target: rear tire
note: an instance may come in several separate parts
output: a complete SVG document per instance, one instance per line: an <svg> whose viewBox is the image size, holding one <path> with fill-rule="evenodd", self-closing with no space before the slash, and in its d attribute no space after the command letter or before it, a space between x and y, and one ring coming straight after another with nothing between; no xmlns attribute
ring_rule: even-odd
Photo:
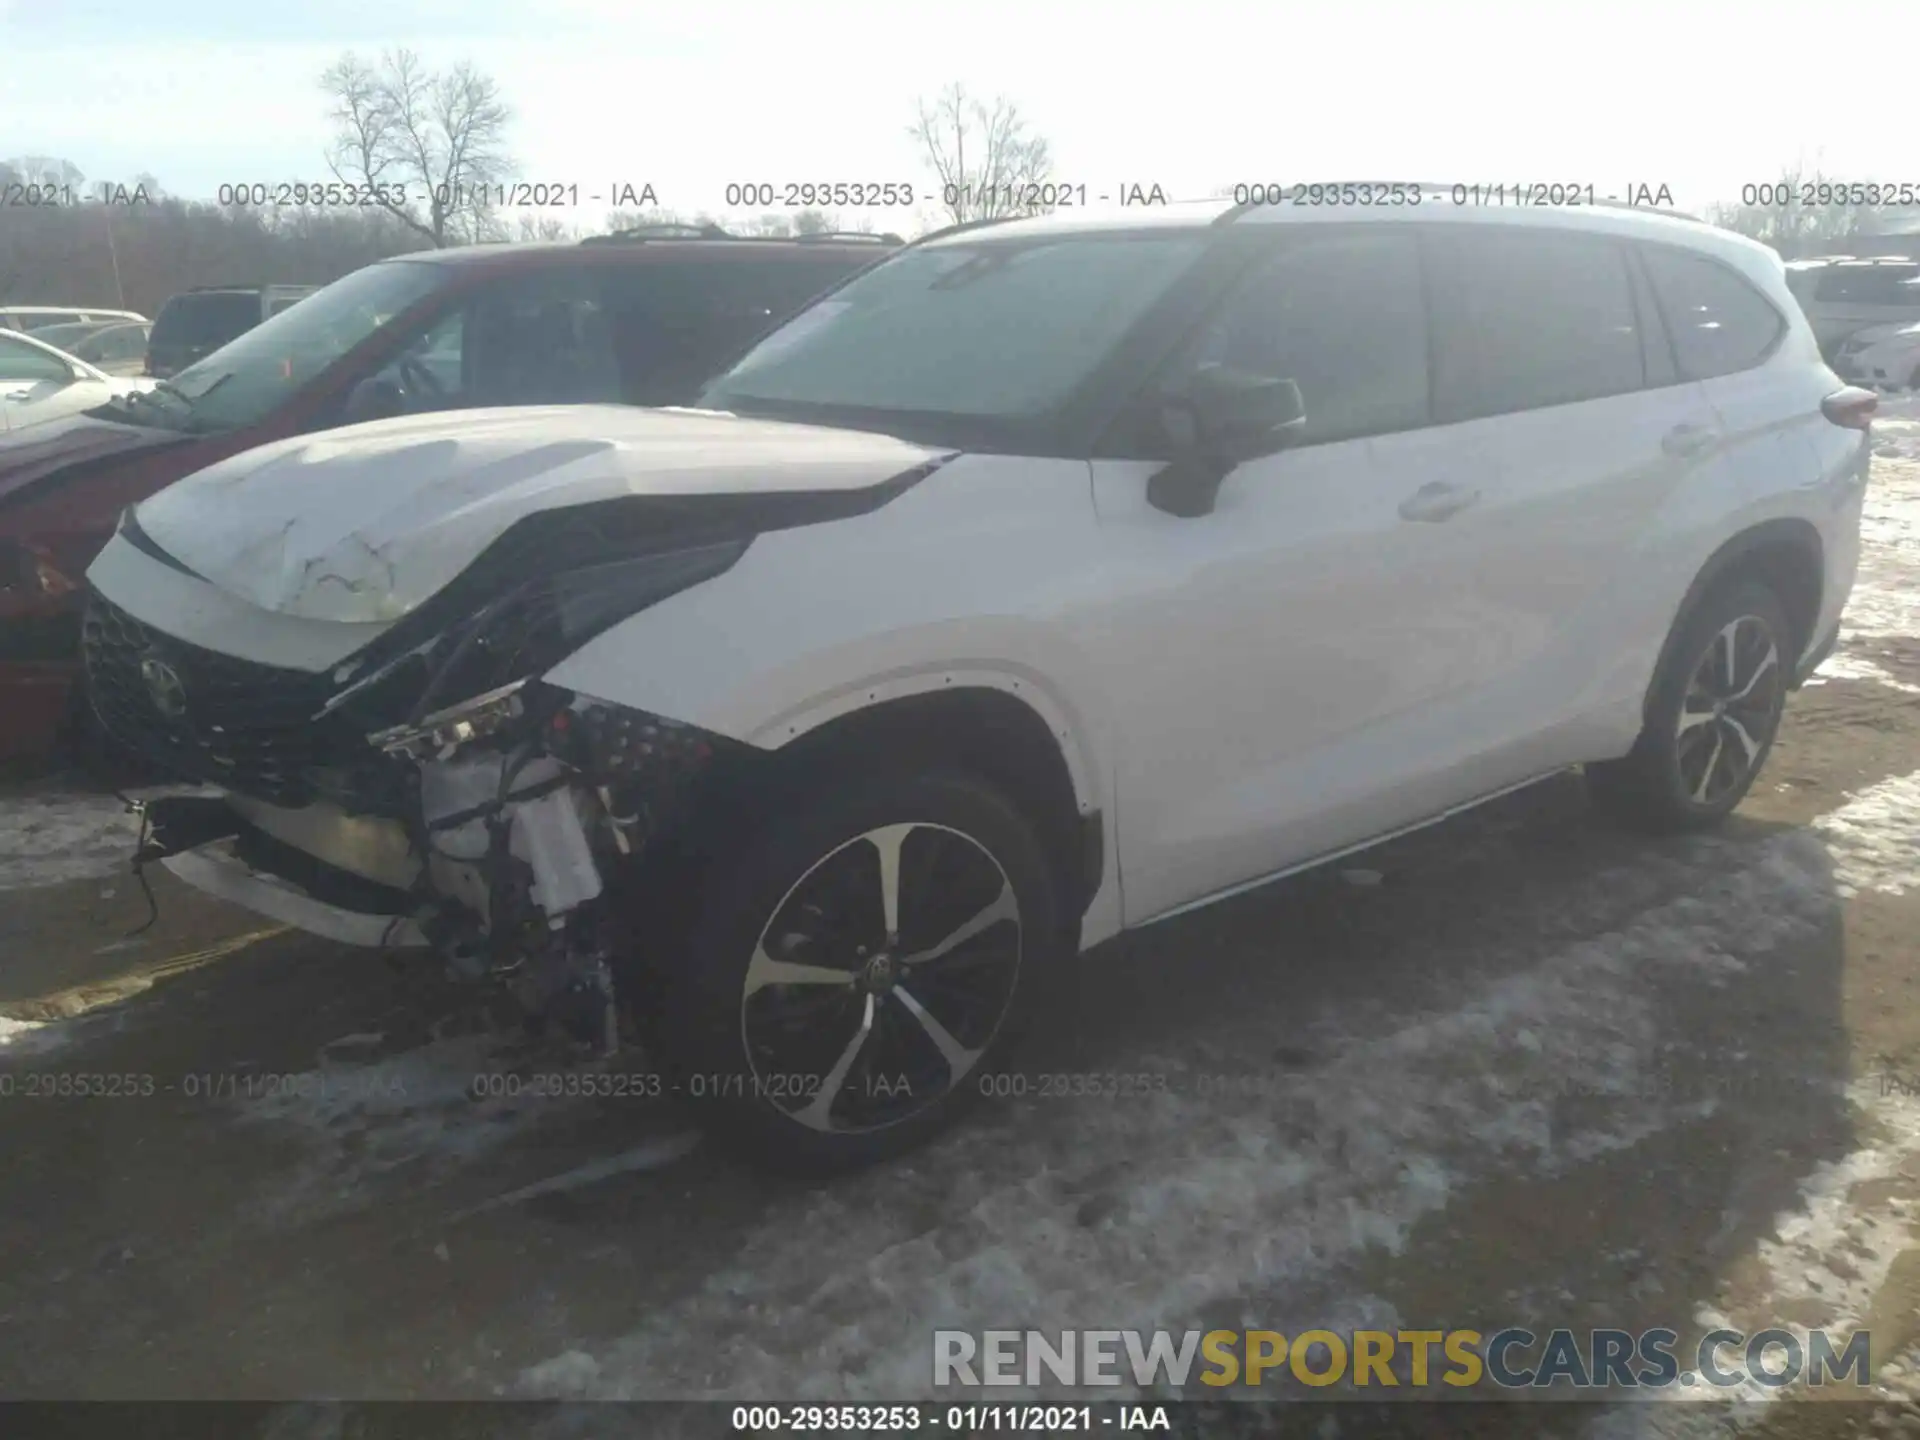
<svg viewBox="0 0 1920 1440"><path fill-rule="evenodd" d="M1035 826L1013 801L989 782L957 771L840 775L786 795L710 859L663 976L660 1042L668 1078L710 1131L759 1165L811 1174L838 1172L904 1153L953 1122L982 1094L1031 1013L1043 970L1063 960L1060 886Z"/></svg>
<svg viewBox="0 0 1920 1440"><path fill-rule="evenodd" d="M1633 750L1623 759L1586 766L1588 787L1598 809L1634 828L1661 834L1697 830L1718 824L1743 800L1764 763L1778 731L1795 654L1785 610L1773 590L1753 580L1734 580L1717 588L1683 621L1650 695L1644 728Z"/></svg>

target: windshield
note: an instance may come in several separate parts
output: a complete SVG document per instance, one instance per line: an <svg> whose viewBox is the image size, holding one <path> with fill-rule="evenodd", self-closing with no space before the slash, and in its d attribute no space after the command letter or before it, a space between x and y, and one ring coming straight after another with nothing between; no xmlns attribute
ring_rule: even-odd
<svg viewBox="0 0 1920 1440"><path fill-rule="evenodd" d="M862 275L778 328L706 389L699 404L709 408L846 422L850 412L884 423L890 415L1012 422L1031 421L1058 409L1084 383L1130 329L1200 255L1210 238L1202 232L1148 236L1072 236L1025 242L979 240L908 250Z"/></svg>
<svg viewBox="0 0 1920 1440"><path fill-rule="evenodd" d="M449 273L447 267L415 261L389 260L359 269L249 330L172 378L170 389L191 406L193 429L229 429L256 422L395 317L440 287Z"/></svg>

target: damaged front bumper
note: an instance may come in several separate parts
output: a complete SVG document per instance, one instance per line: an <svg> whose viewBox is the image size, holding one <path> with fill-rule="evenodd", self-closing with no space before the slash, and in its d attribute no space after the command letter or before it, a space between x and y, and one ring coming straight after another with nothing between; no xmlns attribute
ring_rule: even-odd
<svg viewBox="0 0 1920 1440"><path fill-rule="evenodd" d="M386 821L351 816L329 804L292 810L230 795L167 797L144 802L145 835L138 862L157 863L196 888L302 930L354 946L416 948L430 943L419 922L412 889L419 869L403 827Z"/></svg>
<svg viewBox="0 0 1920 1440"><path fill-rule="evenodd" d="M176 797L149 802L143 861L156 861L193 887L311 933L356 946L435 950L461 978L504 980L529 1010L610 1048L617 1043L613 975L631 955L633 932L626 905L650 849L685 812L696 786L730 742L668 720L536 684L515 684L407 725L372 733L365 744L397 767L396 814L361 812L326 796L289 806L231 790L218 797Z"/></svg>

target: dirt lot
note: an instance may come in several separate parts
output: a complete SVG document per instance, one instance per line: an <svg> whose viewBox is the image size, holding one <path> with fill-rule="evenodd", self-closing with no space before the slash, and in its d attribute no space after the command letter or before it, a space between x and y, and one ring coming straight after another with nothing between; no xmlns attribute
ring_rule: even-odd
<svg viewBox="0 0 1920 1440"><path fill-rule="evenodd" d="M933 1327L1574 1327L1868 1327L1886 1398L1920 1392L1920 555L1920 443L1875 469L1866 563L1842 652L1796 699L1762 784L1723 835L1653 844L1614 833L1589 817L1578 780L1556 781L1368 856L1118 942L1083 961L1080 1006L1053 1019L1032 1058L1028 1089L909 1162L819 1188L769 1181L710 1153L670 1104L489 1093L581 1062L523 1039L431 973L291 933L157 879L159 923L129 940L146 906L114 861L131 839L109 801L17 792L0 808L0 1227L0 1393L8 1397L903 1397L927 1393ZM1867 1431L1864 1410L1795 1397L1746 1416L1764 1434ZM1595 1433L1687 1433L1699 1406L1590 1407ZM1040 1096L1043 1075L1159 1074L1166 1088L1144 1097ZM1888 426L1902 452L1920 426Z"/></svg>

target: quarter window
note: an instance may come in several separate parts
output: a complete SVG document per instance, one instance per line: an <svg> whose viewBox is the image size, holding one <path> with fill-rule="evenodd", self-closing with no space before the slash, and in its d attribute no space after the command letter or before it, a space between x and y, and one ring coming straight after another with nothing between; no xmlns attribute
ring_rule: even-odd
<svg viewBox="0 0 1920 1440"><path fill-rule="evenodd" d="M1671 335L1681 372L1688 380L1702 380L1733 373L1760 364L1772 350L1786 323L1771 303L1729 268L1705 257L1670 248L1650 245L1641 247L1646 269Z"/></svg>
<svg viewBox="0 0 1920 1440"><path fill-rule="evenodd" d="M1489 227L1454 227L1430 237L1430 287L1435 329L1434 402L1437 422L1445 423L1600 398L1640 389L1646 382L1639 330L1625 258L1620 246L1604 237Z"/></svg>

